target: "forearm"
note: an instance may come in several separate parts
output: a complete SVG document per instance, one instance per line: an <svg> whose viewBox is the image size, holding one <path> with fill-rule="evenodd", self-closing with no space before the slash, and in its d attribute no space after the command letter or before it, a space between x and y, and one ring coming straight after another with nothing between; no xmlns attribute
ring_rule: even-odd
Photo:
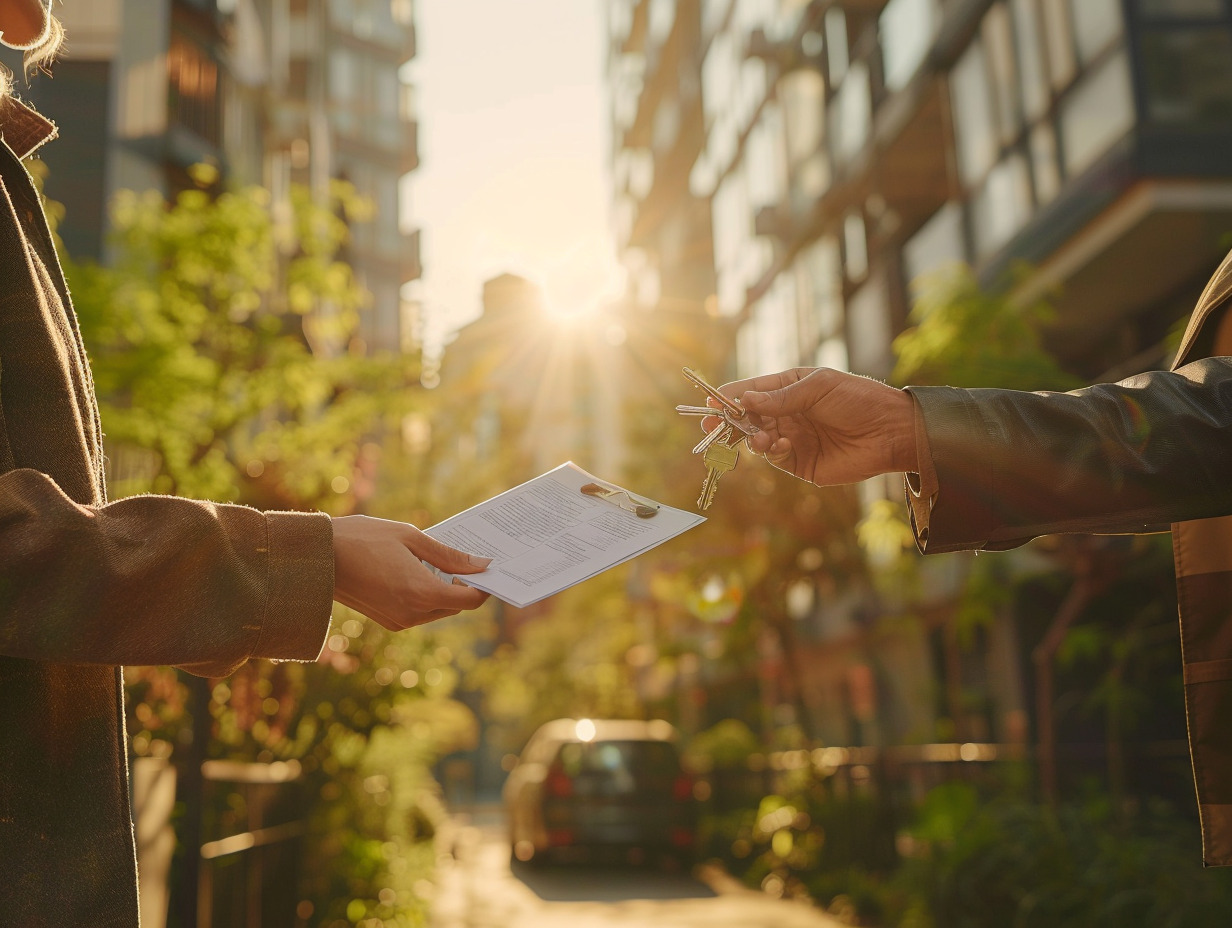
<svg viewBox="0 0 1232 928"><path fill-rule="evenodd" d="M936 387L910 388L923 416L938 486L920 542L925 552L1012 547L1040 535L1065 532L1126 533L1156 530L1173 522L1232 513L1232 360L1217 357L1195 362L1175 372L1154 372L1065 394Z"/></svg>
<svg viewBox="0 0 1232 928"><path fill-rule="evenodd" d="M295 513L262 513L248 508L167 497L139 496L95 508L72 503L45 474L21 469L0 476L0 561L5 567L0 584L0 654L61 663L170 664L209 674L223 674L251 657L310 660L318 655L328 624L333 588L331 527L327 516Z"/></svg>

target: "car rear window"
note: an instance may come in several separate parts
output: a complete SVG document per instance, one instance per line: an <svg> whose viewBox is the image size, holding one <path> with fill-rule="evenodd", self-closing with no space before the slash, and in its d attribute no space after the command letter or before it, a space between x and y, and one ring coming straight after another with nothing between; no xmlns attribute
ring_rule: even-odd
<svg viewBox="0 0 1232 928"><path fill-rule="evenodd" d="M668 742L639 740L614 741L574 742L562 744L558 759L564 771L575 783L580 793L613 794L649 791L670 792L675 779L680 773L680 762L674 745Z"/></svg>

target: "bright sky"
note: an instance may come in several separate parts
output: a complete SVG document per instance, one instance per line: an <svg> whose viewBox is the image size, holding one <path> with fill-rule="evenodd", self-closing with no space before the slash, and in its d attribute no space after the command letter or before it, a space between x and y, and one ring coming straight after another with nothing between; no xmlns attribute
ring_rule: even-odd
<svg viewBox="0 0 1232 928"><path fill-rule="evenodd" d="M422 0L416 5L418 52L410 67L420 124L421 164L409 183L411 220L422 229L424 275L419 287L433 330L452 329L479 315L482 282L505 271L523 275L543 287L551 304L561 311L586 310L619 294L619 278L609 231L606 108L603 83L604 33L602 0Z"/></svg>

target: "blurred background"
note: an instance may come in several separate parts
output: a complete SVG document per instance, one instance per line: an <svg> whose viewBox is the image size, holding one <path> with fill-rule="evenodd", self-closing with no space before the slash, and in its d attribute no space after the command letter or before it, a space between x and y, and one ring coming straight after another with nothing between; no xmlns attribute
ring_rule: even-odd
<svg viewBox="0 0 1232 928"><path fill-rule="evenodd" d="M894 382L1059 390L1168 366L1197 294L1232 243L1232 5L1226 0L72 0L56 7L69 35L63 60L19 90L62 130L36 160L91 357L108 437L111 495L163 491L277 508L367 513L427 526L566 460L674 506L692 508L702 481L695 426L671 409L701 399L679 373L690 365L713 382L801 365L830 365ZM144 924L176 926L662 925L1075 926L1227 925L1232 917L1232 876L1202 868L1186 736L1169 536L1044 538L1011 553L918 557L905 518L900 478L818 491L748 457L722 484L706 525L638 560L526 610L499 604L395 636L340 606L317 664L255 663L220 681L163 668L126 669ZM607 720L641 720L676 752L661 780L681 818L669 868L627 834L592 856L561 826L512 844L501 792L508 776L542 785L535 804L587 796L585 752ZM539 725L558 719L573 748L520 754ZM615 771L637 752L598 753Z"/></svg>

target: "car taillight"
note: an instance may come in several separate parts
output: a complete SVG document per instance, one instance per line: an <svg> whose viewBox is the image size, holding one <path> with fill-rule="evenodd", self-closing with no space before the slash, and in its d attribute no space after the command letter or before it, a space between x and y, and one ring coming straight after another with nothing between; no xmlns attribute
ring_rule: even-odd
<svg viewBox="0 0 1232 928"><path fill-rule="evenodd" d="M557 798L567 798L573 796L573 781L559 764L553 764L549 769L544 782L545 791L551 796Z"/></svg>
<svg viewBox="0 0 1232 928"><path fill-rule="evenodd" d="M680 774L673 783L673 799L679 802L683 802L688 801L693 798L693 792L694 786L692 778L685 774Z"/></svg>
<svg viewBox="0 0 1232 928"><path fill-rule="evenodd" d="M695 836L690 830L679 827L673 827L670 832L670 838L672 845L678 848L689 848L693 846L695 841Z"/></svg>
<svg viewBox="0 0 1232 928"><path fill-rule="evenodd" d="M547 829L547 842L550 847L567 847L574 844L575 838L575 832L571 829L556 828L558 829Z"/></svg>

